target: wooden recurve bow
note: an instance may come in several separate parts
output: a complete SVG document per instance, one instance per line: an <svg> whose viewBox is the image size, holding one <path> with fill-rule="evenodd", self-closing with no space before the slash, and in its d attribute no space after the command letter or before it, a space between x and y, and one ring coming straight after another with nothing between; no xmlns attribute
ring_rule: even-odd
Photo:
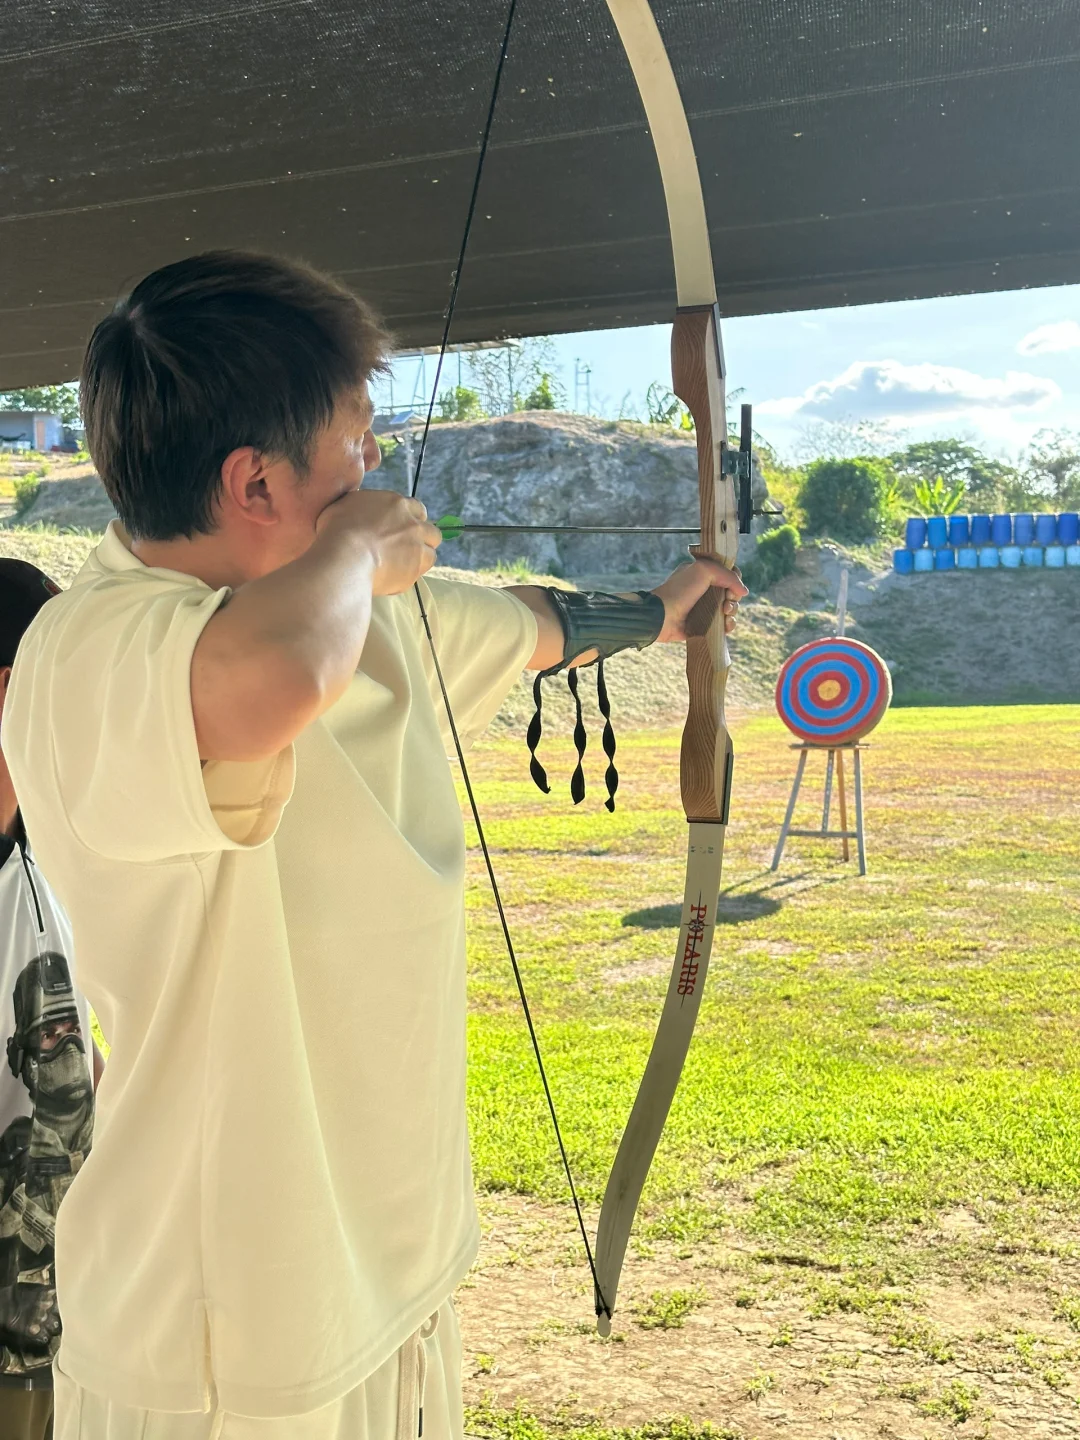
<svg viewBox="0 0 1080 1440"><path fill-rule="evenodd" d="M681 748L681 799L688 823L688 853L680 932L664 1007L643 1076L604 1195L595 1248L595 1304L599 1333L609 1334L626 1247L643 1188L676 1091L697 1018L713 943L734 756L723 709L729 662L722 605L727 593L713 588L689 615L687 649L689 707ZM692 553L735 566L740 529L750 529L750 415L744 406L742 443L737 451L728 450L724 362L712 256L700 177L686 115L669 59L648 0L606 0L640 92L663 180L676 276L677 306L671 341L673 390L695 419L702 540Z"/></svg>

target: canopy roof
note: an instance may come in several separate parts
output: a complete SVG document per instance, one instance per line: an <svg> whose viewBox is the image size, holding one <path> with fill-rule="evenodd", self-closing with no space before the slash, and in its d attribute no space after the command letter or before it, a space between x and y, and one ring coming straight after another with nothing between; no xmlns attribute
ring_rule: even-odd
<svg viewBox="0 0 1080 1440"><path fill-rule="evenodd" d="M504 0L225 0L49 0L3 0L4 187L0 199L0 389L74 376L88 332L118 294L153 267L205 248L240 245L284 252L333 271L379 306L405 345L437 343L505 20ZM652 0L686 104L704 182L722 310L737 315L1080 281L1080 32L1077 0ZM665 321L674 308L673 270L661 186L636 88L603 0L520 0L453 332L455 341Z"/></svg>

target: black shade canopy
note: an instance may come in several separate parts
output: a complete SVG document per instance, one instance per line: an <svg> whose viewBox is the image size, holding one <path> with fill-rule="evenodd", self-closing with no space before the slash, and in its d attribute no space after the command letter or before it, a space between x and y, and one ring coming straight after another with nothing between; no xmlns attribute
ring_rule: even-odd
<svg viewBox="0 0 1080 1440"><path fill-rule="evenodd" d="M379 306L405 345L437 343L504 25L507 0L54 0L49 4L4 0L0 81L3 169L0 215L0 389L74 376L88 331L120 292L153 267L199 250L226 245L279 250L333 271ZM743 314L1080 281L1080 0L652 0L690 119L706 193L722 311ZM458 341L669 320L675 297L662 189L636 89L603 0L520 0L452 338Z"/></svg>

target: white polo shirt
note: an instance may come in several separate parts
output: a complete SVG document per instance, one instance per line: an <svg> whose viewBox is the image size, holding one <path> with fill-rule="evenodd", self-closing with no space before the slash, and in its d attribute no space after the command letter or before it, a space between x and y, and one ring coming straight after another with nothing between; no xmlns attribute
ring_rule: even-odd
<svg viewBox="0 0 1080 1440"><path fill-rule="evenodd" d="M190 700L190 660L199 633L229 592L136 560L115 521L69 590L46 605L21 644L4 716L4 746L35 851L73 922L82 985L113 1048L98 1099L93 1151L65 1199L57 1230L57 1286L64 1327L58 1365L80 1385L127 1405L169 1411L225 1410L265 1418L303 1413L329 1403L363 1381L416 1330L466 1273L478 1245L465 1116L464 837L438 689L413 593L377 600L360 667L346 694L286 750L266 762L199 764ZM462 741L467 744L488 724L536 646L535 618L507 592L434 580L422 585Z"/></svg>

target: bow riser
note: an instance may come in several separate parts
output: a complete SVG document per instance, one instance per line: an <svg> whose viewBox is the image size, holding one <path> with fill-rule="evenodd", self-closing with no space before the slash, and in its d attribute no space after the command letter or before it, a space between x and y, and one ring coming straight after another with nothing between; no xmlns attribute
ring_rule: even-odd
<svg viewBox="0 0 1080 1440"><path fill-rule="evenodd" d="M734 567L738 554L738 513L734 481L725 474L726 426L725 370L717 305L681 308L676 315L671 340L673 389L694 419L697 444L702 543L692 553ZM723 711L729 662L722 607L727 591L708 590L687 619L687 666L689 705L681 753L681 795L687 820L727 824L733 754Z"/></svg>

